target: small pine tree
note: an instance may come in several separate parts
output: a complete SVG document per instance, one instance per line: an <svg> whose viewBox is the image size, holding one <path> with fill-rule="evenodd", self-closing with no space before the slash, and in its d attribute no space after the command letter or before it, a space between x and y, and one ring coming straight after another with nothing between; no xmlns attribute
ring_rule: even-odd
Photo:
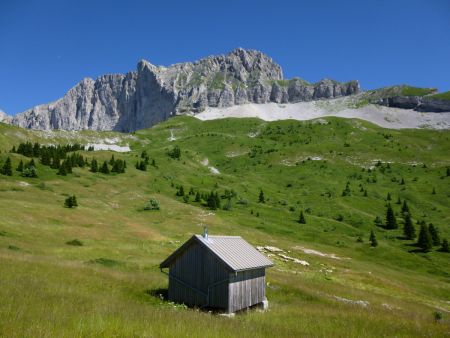
<svg viewBox="0 0 450 338"><path fill-rule="evenodd" d="M98 172L98 163L96 159L94 158L93 160L92 158L90 171L94 173Z"/></svg>
<svg viewBox="0 0 450 338"><path fill-rule="evenodd" d="M432 239L433 245L436 246L441 244L439 232L439 229L431 223L430 223L428 227L428 229Z"/></svg>
<svg viewBox="0 0 450 338"><path fill-rule="evenodd" d="M385 225L386 229L396 229L397 227L397 222L394 213L390 204L388 204L386 214L386 223Z"/></svg>
<svg viewBox="0 0 450 338"><path fill-rule="evenodd" d="M201 201L201 197L199 192L197 192L195 198L195 202L200 202Z"/></svg>
<svg viewBox="0 0 450 338"><path fill-rule="evenodd" d="M75 195L73 195L72 198L72 205L73 207L77 207L78 205L77 200Z"/></svg>
<svg viewBox="0 0 450 338"><path fill-rule="evenodd" d="M303 211L301 211L300 214L299 218L298 223L302 224L306 224L306 219L305 219Z"/></svg>
<svg viewBox="0 0 450 338"><path fill-rule="evenodd" d="M442 244L442 246L440 251L443 252L449 253L450 251L450 249L449 244L447 239L443 239Z"/></svg>
<svg viewBox="0 0 450 338"><path fill-rule="evenodd" d="M108 166L107 161L104 161L103 165L102 166L99 171L104 174L109 174L110 172Z"/></svg>
<svg viewBox="0 0 450 338"><path fill-rule="evenodd" d="M435 195L436 193L436 191L434 187L433 187L432 191L432 195Z"/></svg>
<svg viewBox="0 0 450 338"><path fill-rule="evenodd" d="M388 191L386 199L387 201L391 201L391 196L389 192Z"/></svg>
<svg viewBox="0 0 450 338"><path fill-rule="evenodd" d="M363 197L367 197L368 195L367 190L364 190L364 192Z"/></svg>
<svg viewBox="0 0 450 338"><path fill-rule="evenodd" d="M406 238L410 240L415 238L416 237L415 228L412 222L410 215L407 213L405 217L404 223L403 232Z"/></svg>
<svg viewBox="0 0 450 338"><path fill-rule="evenodd" d="M265 198L263 190L260 190L258 201L260 203L265 203Z"/></svg>
<svg viewBox="0 0 450 338"><path fill-rule="evenodd" d="M429 252L432 248L432 238L429 232L429 230L427 226L422 224L420 230L417 245L425 252Z"/></svg>
<svg viewBox="0 0 450 338"><path fill-rule="evenodd" d="M68 208L72 208L73 207L73 203L72 196L70 196L66 198L65 201L64 206Z"/></svg>
<svg viewBox="0 0 450 338"><path fill-rule="evenodd" d="M17 166L16 171L21 172L23 172L24 168L24 165L22 160L20 160L18 167Z"/></svg>
<svg viewBox="0 0 450 338"><path fill-rule="evenodd" d="M404 200L401 209L402 214L410 213L410 211L406 200Z"/></svg>
<svg viewBox="0 0 450 338"><path fill-rule="evenodd" d="M61 165L58 170L57 175L66 176L67 176L66 166L65 165Z"/></svg>
<svg viewBox="0 0 450 338"><path fill-rule="evenodd" d="M10 157L8 157L0 171L1 174L8 176L12 176L13 172L12 171L12 166Z"/></svg>
<svg viewBox="0 0 450 338"><path fill-rule="evenodd" d="M450 167L448 167L446 171L446 176L449 177L450 175Z"/></svg>
<svg viewBox="0 0 450 338"><path fill-rule="evenodd" d="M400 205L401 204L401 200L399 196L396 203L396 204Z"/></svg>
<svg viewBox="0 0 450 338"><path fill-rule="evenodd" d="M370 235L369 240L372 247L376 247L378 244L375 234L373 230L372 229Z"/></svg>
<svg viewBox="0 0 450 338"><path fill-rule="evenodd" d="M112 155L110 160L109 163L111 166L114 166L115 160L114 155Z"/></svg>
<svg viewBox="0 0 450 338"><path fill-rule="evenodd" d="M405 181L403 177L400 184L402 185L405 185Z"/></svg>
<svg viewBox="0 0 450 338"><path fill-rule="evenodd" d="M380 216L376 216L375 221L374 219L374 224L379 227L383 227L383 222L381 217Z"/></svg>

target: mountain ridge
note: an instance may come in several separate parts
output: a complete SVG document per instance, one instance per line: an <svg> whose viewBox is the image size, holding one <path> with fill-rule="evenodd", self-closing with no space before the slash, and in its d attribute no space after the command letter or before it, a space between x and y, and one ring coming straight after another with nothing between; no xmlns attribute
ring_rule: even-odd
<svg viewBox="0 0 450 338"><path fill-rule="evenodd" d="M177 63L167 67L154 65L145 60L138 61L137 70L122 74L108 74L100 76L96 79L85 78L73 87L61 98L53 102L33 107L13 117L12 123L21 127L33 129L100 130L133 131L149 127L174 115L190 112L201 112L207 107L227 107L248 103L265 103L270 102L283 103L307 101L332 98L355 94L360 91L358 80L342 83L327 79L311 84L298 78L284 80L282 68L267 55L258 51L238 48L227 54L209 56L193 62Z"/></svg>

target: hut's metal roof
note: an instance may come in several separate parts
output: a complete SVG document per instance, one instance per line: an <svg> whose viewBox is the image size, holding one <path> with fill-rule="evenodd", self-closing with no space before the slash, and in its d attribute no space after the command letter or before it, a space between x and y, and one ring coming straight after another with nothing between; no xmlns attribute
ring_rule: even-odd
<svg viewBox="0 0 450 338"><path fill-rule="evenodd" d="M194 235L185 243L160 264L160 268L164 268L168 267L172 261L195 241L207 248L219 258L233 272L273 266L273 263L265 256L258 251L241 237L239 236L208 236L207 239L199 235Z"/></svg>

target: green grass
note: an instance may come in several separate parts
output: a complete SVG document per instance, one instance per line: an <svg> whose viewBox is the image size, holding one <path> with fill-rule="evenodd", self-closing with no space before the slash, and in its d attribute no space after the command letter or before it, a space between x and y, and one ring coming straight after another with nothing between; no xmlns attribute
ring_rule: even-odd
<svg viewBox="0 0 450 338"><path fill-rule="evenodd" d="M422 88L418 87L404 86L401 91L401 95L408 96L424 96L436 92L436 89L432 88Z"/></svg>
<svg viewBox="0 0 450 338"><path fill-rule="evenodd" d="M426 97L429 98L441 100L450 100L450 91L446 91L448 92L445 92L428 96Z"/></svg>
<svg viewBox="0 0 450 338"><path fill-rule="evenodd" d="M15 168L23 156L6 152L14 145L26 140L53 143L105 137L119 137L132 148L132 152L114 155L128 162L127 173L118 175L94 174L80 167L66 177L57 176L56 171L37 163L38 179L0 175L0 336L15 337L129 336L198 337L237 336L250 331L254 337L293 336L379 337L445 336L449 331L449 255L433 249L431 253L412 252L414 242L401 239L401 229L388 231L374 226L375 216L384 217L387 192L391 194L393 207L401 227L400 206L395 203L398 197L407 200L414 222L423 219L438 226L442 238L450 238L450 177L446 176L450 152L449 131L382 129L364 121L328 118L325 123L291 121L265 122L255 119L228 119L202 122L190 117L176 117L154 127L128 135L88 132L43 134L0 124L0 166L9 155ZM168 303L157 296L167 287L167 276L160 273L157 265L194 233L202 233L202 222L208 225L210 234L241 235L253 245L271 245L290 251L287 255L308 261L311 266L305 267L273 257L276 265L267 272L267 293L271 310L266 313L251 312L229 319ZM232 189L236 192L231 211L218 210L209 216L201 216L206 209L191 196L187 204L174 194L178 185L204 192ZM144 173L133 166L144 149L157 162ZM111 151L83 152L89 158L95 157L99 162L111 158ZM72 209L62 207L66 195L77 195L79 207ZM158 200L162 210L149 212L142 209L151 197ZM181 148L181 160L170 159L166 152L176 144ZM341 259L305 254L301 247L336 255ZM368 308L342 302L336 297L370 302ZM371 249L368 239L371 228L375 231L380 246ZM214 174L201 162L206 158L221 174ZM436 310L443 313L443 320L436 324L433 315ZM351 196L342 196L346 182L350 182ZM302 209L306 218L306 225L296 223ZM266 203L257 203L260 189L264 191ZM68 245L76 238L83 246ZM168 141L172 129L177 141ZM366 198L360 190L360 184L369 193ZM374 166L378 160L391 165ZM248 203L237 203L240 198Z"/></svg>

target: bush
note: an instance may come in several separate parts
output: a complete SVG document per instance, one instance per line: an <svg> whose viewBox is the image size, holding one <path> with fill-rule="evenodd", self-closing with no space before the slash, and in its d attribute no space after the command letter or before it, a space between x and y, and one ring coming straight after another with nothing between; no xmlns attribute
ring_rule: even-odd
<svg viewBox="0 0 450 338"><path fill-rule="evenodd" d="M154 198L150 198L149 200L144 207L144 210L160 210L160 206L158 201Z"/></svg>
<svg viewBox="0 0 450 338"><path fill-rule="evenodd" d="M83 244L80 240L76 239L66 242L67 245L78 246L83 246Z"/></svg>

